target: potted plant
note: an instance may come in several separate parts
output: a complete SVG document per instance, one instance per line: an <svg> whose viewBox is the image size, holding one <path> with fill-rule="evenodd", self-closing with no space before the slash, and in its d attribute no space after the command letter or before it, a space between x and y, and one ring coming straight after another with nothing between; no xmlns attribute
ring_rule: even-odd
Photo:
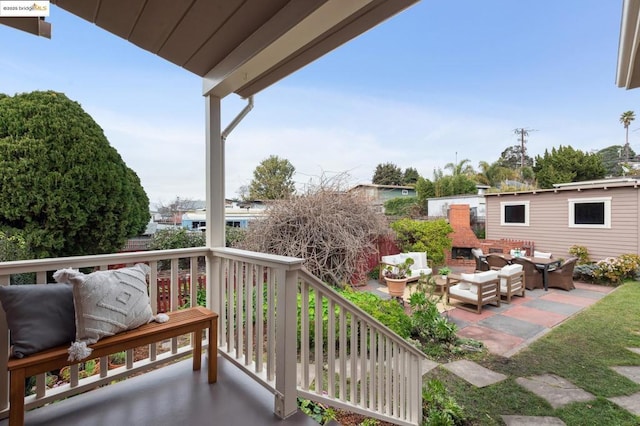
<svg viewBox="0 0 640 426"><path fill-rule="evenodd" d="M384 269L383 274L391 297L402 300L406 288L406 284L409 276L411 276L411 267L414 263L413 258L406 258L404 262L394 265L389 265Z"/></svg>
<svg viewBox="0 0 640 426"><path fill-rule="evenodd" d="M452 271L449 267L445 266L439 268L439 272L442 278L442 279L446 279L447 277Z"/></svg>

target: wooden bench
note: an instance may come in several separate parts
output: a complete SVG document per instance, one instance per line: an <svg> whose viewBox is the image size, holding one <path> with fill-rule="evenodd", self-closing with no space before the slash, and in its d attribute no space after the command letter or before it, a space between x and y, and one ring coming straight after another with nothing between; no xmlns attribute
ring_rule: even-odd
<svg viewBox="0 0 640 426"><path fill-rule="evenodd" d="M90 359L96 358L175 337L185 334L192 333L193 355L193 370L200 370L201 366L202 340L202 330L209 329L208 362L208 383L214 383L217 379L217 327L218 315L202 307L193 307L188 309L167 313L171 319L164 323L149 323L135 329L104 338L89 347L93 349ZM68 345L48 350L19 359L11 358L7 364L10 377L10 401L9 426L24 425L25 378L78 363L68 361Z"/></svg>

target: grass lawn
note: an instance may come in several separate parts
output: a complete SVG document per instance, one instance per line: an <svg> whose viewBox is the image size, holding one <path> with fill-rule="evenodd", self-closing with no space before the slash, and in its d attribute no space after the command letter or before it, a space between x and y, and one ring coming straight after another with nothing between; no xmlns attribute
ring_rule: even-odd
<svg viewBox="0 0 640 426"><path fill-rule="evenodd" d="M611 370L611 366L640 366L640 356L626 349L628 347L640 347L640 283L628 282L589 308L557 327L527 348L511 358L505 358L493 355L484 355L474 360L485 367L510 376L506 381L481 389L476 388L440 367L425 376L425 380L436 377L443 381L450 393L463 408L472 425L501 425L501 414L560 417L568 426L603 425L640 425L640 419L605 399L614 396L629 395L640 391L640 385ZM527 377L546 373L558 375L596 396L595 400L585 403L576 403L554 410L547 402L519 386L514 380L519 377Z"/></svg>

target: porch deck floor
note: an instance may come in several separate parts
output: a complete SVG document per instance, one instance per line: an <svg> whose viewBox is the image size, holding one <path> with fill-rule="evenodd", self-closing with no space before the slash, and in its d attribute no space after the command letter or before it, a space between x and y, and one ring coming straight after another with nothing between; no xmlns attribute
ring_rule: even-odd
<svg viewBox="0 0 640 426"><path fill-rule="evenodd" d="M97 425L142 426L187 425L191 426L208 425L244 426L248 425L317 426L317 422L300 412L283 421L273 414L274 397L271 393L247 376L225 359L218 356L218 382L209 386L205 366L202 371L192 371L192 363L190 359L114 384L63 400L54 404L29 411L25 415L25 426L76 426ZM0 426L8 425L8 419L0 420Z"/></svg>

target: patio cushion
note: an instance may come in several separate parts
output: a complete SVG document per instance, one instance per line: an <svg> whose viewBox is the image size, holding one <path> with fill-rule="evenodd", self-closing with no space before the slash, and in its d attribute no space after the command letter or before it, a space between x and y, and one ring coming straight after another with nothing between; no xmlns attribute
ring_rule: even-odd
<svg viewBox="0 0 640 426"><path fill-rule="evenodd" d="M494 280L498 278L498 271L492 270L491 271L487 271L470 274L464 273L461 274L461 280L466 281L472 283L483 283L489 281Z"/></svg>
<svg viewBox="0 0 640 426"><path fill-rule="evenodd" d="M472 255L477 256L475 257L480 257L484 255L483 250L481 249L474 249L476 248L472 249L471 250Z"/></svg>
<svg viewBox="0 0 640 426"><path fill-rule="evenodd" d="M66 284L31 284L27 285L0 286L0 301L5 312L8 326L11 334L12 356L20 358L54 347L72 342L76 335L73 296L72 287Z"/></svg>
<svg viewBox="0 0 640 426"><path fill-rule="evenodd" d="M150 270L149 266L142 264L137 264L132 267L106 271L98 271L87 275L71 269L57 270L53 277L59 282L67 281L73 284L73 295L75 308L76 328L76 340L69 349L69 360L82 360L92 352L86 345L95 343L101 338L138 327L149 322L154 319L150 304L147 287L146 277Z"/></svg>
<svg viewBox="0 0 640 426"><path fill-rule="evenodd" d="M510 265L504 266L504 267L500 269L499 274L501 276L511 276L516 274L522 271L524 267L520 264L512 264Z"/></svg>
<svg viewBox="0 0 640 426"><path fill-rule="evenodd" d="M532 257L545 258L549 259L552 257L552 253L546 252L534 251L534 256Z"/></svg>

